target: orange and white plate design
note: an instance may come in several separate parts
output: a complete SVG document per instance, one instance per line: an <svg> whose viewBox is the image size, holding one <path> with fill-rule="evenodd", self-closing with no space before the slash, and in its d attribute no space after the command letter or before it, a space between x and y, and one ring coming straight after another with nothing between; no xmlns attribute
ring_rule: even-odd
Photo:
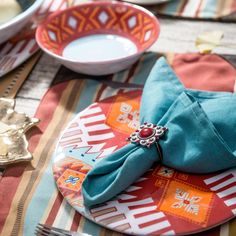
<svg viewBox="0 0 236 236"><path fill-rule="evenodd" d="M54 157L53 164L53 171L55 180L60 191L66 199L76 210L89 219L103 226L119 232L136 235L184 235L203 231L225 222L235 216L236 212L236 169L232 169L222 172L205 175L193 175L177 171L162 165L156 165L137 181L114 199L89 210L84 208L81 192L81 185L88 171L93 168L94 164L116 150L127 144L126 139L139 125L139 108L141 91L135 91L127 93L121 93L118 95L93 104L77 115L63 132L58 143Z"/></svg>
<svg viewBox="0 0 236 236"><path fill-rule="evenodd" d="M39 49L35 39L35 31L38 24L40 22L47 17L47 15L53 12L67 8L69 0L44 0L43 4L37 12L32 21L27 24L22 30L22 31L12 38L5 42L0 45L0 78L7 73L11 71L24 62L31 56Z"/></svg>

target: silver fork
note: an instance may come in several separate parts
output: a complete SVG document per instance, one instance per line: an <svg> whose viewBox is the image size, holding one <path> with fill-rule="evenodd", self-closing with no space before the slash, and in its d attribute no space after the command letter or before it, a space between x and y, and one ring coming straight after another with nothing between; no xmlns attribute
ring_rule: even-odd
<svg viewBox="0 0 236 236"><path fill-rule="evenodd" d="M77 232L65 230L58 228L46 225L39 223L36 227L35 234L38 236L92 236L90 235L85 233L79 232Z"/></svg>

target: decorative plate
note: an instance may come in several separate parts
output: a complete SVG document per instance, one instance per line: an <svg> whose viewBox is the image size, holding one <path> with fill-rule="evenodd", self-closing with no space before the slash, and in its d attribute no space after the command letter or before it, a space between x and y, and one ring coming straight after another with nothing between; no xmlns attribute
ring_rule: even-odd
<svg viewBox="0 0 236 236"><path fill-rule="evenodd" d="M56 183L60 191L73 208L89 219L103 226L119 232L137 235L183 235L195 233L206 230L223 223L234 217L236 213L236 169L232 169L222 172L205 175L193 175L176 171L173 169L160 165L156 165L151 169L135 183L114 199L89 210L84 208L81 192L81 185L86 175L96 162L118 149L127 144L126 138L139 126L139 107L141 91L133 91L135 92L123 93L118 95L104 100L98 103L93 104L77 115L63 132L59 140L53 162L53 172Z"/></svg>
<svg viewBox="0 0 236 236"><path fill-rule="evenodd" d="M68 5L69 0L56 0L58 1L50 0L44 0L42 5L37 12L34 18L18 34L4 43L0 45L0 77L11 71L24 62L31 56L39 49L35 39L35 31L38 23L42 20L50 13L61 9L65 9Z"/></svg>

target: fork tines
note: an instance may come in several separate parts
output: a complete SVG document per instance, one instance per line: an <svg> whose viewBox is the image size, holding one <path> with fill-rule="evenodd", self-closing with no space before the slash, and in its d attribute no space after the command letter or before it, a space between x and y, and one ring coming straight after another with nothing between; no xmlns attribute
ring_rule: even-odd
<svg viewBox="0 0 236 236"><path fill-rule="evenodd" d="M36 228L36 232L35 230L36 235L41 236L50 236L48 235L55 236L72 236L72 234L68 231L61 229L45 225L39 223Z"/></svg>

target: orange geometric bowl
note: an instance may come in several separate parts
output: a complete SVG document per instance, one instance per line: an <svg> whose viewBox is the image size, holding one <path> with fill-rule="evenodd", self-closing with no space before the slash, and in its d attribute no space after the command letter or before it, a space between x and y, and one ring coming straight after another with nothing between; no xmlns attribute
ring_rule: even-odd
<svg viewBox="0 0 236 236"><path fill-rule="evenodd" d="M67 67L77 72L94 75L101 75L113 73L124 69L137 61L141 54L151 46L157 39L159 35L160 29L159 23L155 16L144 8L131 4L120 2L109 1L105 2L96 2L81 4L53 14L37 28L36 39L39 45L45 52L54 57Z"/></svg>

